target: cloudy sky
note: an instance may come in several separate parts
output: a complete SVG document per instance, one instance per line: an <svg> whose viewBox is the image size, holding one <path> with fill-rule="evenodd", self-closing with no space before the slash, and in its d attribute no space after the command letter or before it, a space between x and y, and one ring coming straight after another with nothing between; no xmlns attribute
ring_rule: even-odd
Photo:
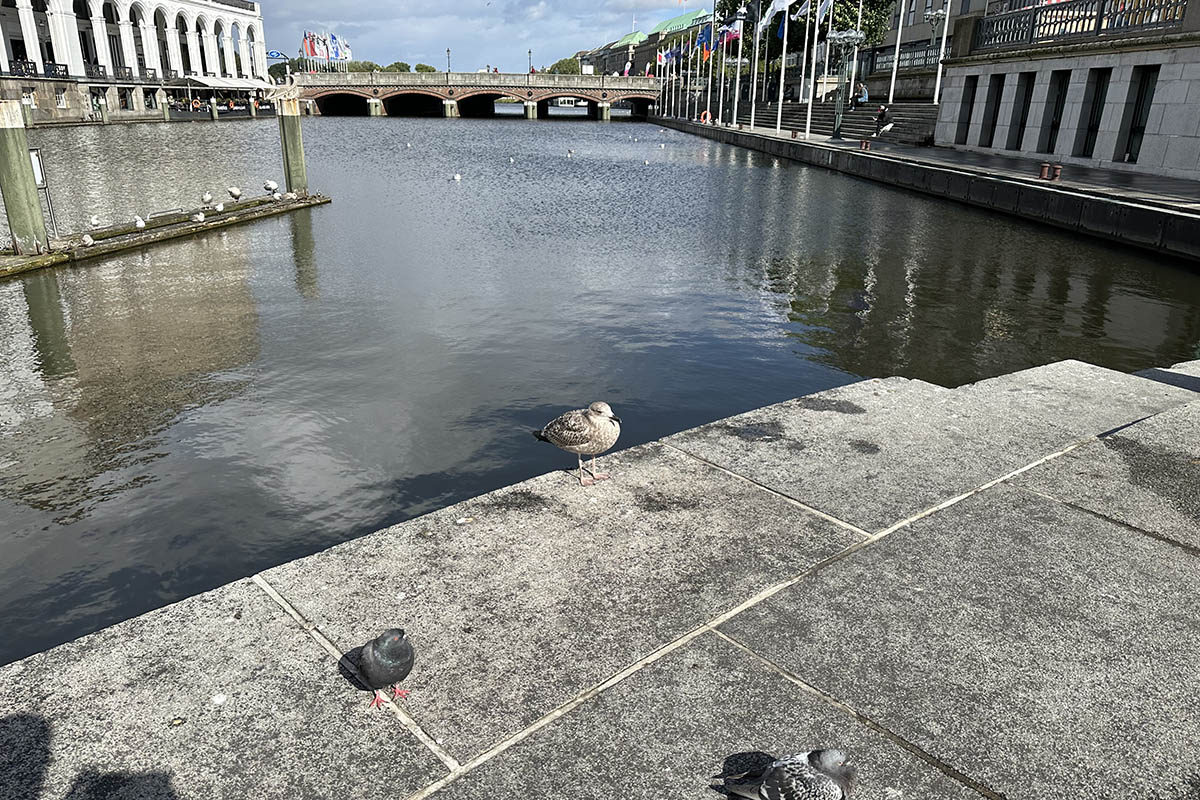
<svg viewBox="0 0 1200 800"><path fill-rule="evenodd" d="M519 0L368 0L334 3L324 0L293 0L283 3L260 0L266 28L267 47L295 56L303 29L331 31L345 36L352 45L355 58L371 60L385 65L399 59L413 64L424 62L445 70L447 46L452 50L452 68L464 71L480 69L487 64L498 65L502 71L526 71L527 50L532 49L535 66L548 65L562 57L612 41L629 32L636 15L638 30L647 30L661 20L699 7L711 7L711 0Z"/></svg>

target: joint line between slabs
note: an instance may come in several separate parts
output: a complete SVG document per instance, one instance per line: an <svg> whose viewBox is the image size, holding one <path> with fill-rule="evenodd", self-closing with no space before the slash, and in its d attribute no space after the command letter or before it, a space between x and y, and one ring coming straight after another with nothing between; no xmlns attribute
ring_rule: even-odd
<svg viewBox="0 0 1200 800"><path fill-rule="evenodd" d="M863 537L869 539L872 534L852 524L806 504L760 482L726 468L669 443L660 441L661 445L717 470L746 482L784 500L790 504Z"/></svg>
<svg viewBox="0 0 1200 800"><path fill-rule="evenodd" d="M1103 513L1085 507L1034 488L1023 486L1018 488L1023 491L1064 506L1146 537L1180 549L1193 556L1200 556L1200 547L1182 542L1167 535L1154 532L1109 516Z"/></svg>
<svg viewBox="0 0 1200 800"><path fill-rule="evenodd" d="M252 578L253 582L291 617L300 624L307 634L340 664L347 668L363 686L368 686L356 666L349 661L336 645L308 620L260 574L255 574ZM415 720L391 700L386 700L385 705L408 731L428 749L453 773L462 767L458 761L440 746Z"/></svg>
<svg viewBox="0 0 1200 800"><path fill-rule="evenodd" d="M719 630L713 630L714 634L746 653L806 692L838 710L847 714L866 727L878 733L935 768L950 778L972 789L990 800L1006 800L1006 797L958 770L917 745L909 741L842 701L804 680L799 676L743 643Z"/></svg>

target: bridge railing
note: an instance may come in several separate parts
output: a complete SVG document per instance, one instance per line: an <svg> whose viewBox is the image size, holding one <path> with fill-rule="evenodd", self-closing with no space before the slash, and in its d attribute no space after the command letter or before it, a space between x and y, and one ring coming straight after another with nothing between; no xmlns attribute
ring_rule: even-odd
<svg viewBox="0 0 1200 800"><path fill-rule="evenodd" d="M500 88L530 87L566 89L655 90L658 82L652 77L553 74L549 73L506 73L464 72L414 73L382 72L333 73L299 73L294 76L298 86L308 88L370 86L398 87L493 86Z"/></svg>

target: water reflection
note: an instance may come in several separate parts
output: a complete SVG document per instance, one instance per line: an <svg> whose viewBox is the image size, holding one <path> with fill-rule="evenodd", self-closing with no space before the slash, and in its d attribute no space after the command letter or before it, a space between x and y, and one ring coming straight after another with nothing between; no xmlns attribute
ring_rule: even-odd
<svg viewBox="0 0 1200 800"><path fill-rule="evenodd" d="M1200 335L1200 276L1128 251L644 125L561 122L306 119L310 179L334 204L83 267L44 272L0 283L0 614L7 622L0 662L424 511L570 462L532 444L526 432L568 406L604 397L627 419L621 444L630 445L739 411L868 376L902 374L950 386L1066 357L1132 370L1195 357ZM153 135L133 126L52 132L59 167L109 151L132 157L156 141L184 165L180 177L137 165L139 202L156 204L279 168L259 125L173 126ZM78 219L96 204L122 210L133 184L105 164L91 190L61 212Z"/></svg>

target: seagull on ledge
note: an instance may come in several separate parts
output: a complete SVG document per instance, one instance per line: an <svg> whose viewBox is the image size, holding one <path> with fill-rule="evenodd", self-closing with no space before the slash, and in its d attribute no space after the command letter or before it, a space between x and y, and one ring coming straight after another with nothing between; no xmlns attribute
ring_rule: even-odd
<svg viewBox="0 0 1200 800"><path fill-rule="evenodd" d="M568 452L577 454L580 486L592 485L595 481L607 479L609 475L596 472L595 456L608 450L615 444L620 434L620 420L606 402L593 402L585 409L569 411L549 423L542 429L531 433L538 440L548 442ZM583 475L584 469L582 458L583 454L592 455L591 477L585 479Z"/></svg>
<svg viewBox="0 0 1200 800"><path fill-rule="evenodd" d="M242 192L240 188L236 186L229 186L227 191L231 198L235 202L239 200L242 195Z"/></svg>
<svg viewBox="0 0 1200 800"><path fill-rule="evenodd" d="M278 188L278 183L273 180L268 180L263 187L267 194L275 194Z"/></svg>
<svg viewBox="0 0 1200 800"><path fill-rule="evenodd" d="M198 211L198 212L190 217L191 221L197 223L203 223L205 219L205 215L202 211Z"/></svg>
<svg viewBox="0 0 1200 800"><path fill-rule="evenodd" d="M135 228L140 229L144 229L146 226L145 220L139 215L135 215L134 222Z"/></svg>
<svg viewBox="0 0 1200 800"><path fill-rule="evenodd" d="M213 195L209 191L205 191L202 196L201 199L204 206L207 207L211 205L213 199Z"/></svg>

